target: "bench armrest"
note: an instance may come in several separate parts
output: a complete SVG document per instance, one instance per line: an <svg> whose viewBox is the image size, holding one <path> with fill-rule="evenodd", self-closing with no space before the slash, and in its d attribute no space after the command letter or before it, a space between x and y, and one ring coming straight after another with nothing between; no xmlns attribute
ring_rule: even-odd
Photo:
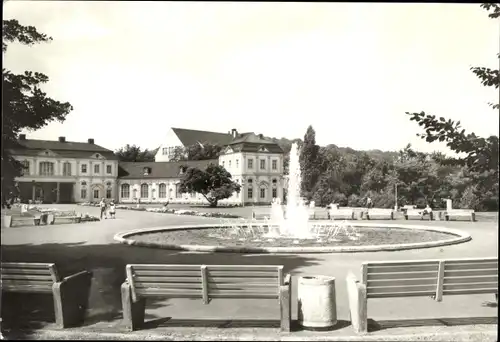
<svg viewBox="0 0 500 342"><path fill-rule="evenodd" d="M92 277L92 273L89 271L84 270L84 271L79 272L69 276L63 278L62 282L70 282L79 281L79 280L88 276Z"/></svg>
<svg viewBox="0 0 500 342"><path fill-rule="evenodd" d="M359 282L352 273L349 273L346 278L348 299L349 305L349 310L351 319L351 323L356 333L362 334L367 332L367 306L366 285Z"/></svg>
<svg viewBox="0 0 500 342"><path fill-rule="evenodd" d="M287 285L291 284L291 276L290 274L286 274L284 279L284 283L282 284Z"/></svg>

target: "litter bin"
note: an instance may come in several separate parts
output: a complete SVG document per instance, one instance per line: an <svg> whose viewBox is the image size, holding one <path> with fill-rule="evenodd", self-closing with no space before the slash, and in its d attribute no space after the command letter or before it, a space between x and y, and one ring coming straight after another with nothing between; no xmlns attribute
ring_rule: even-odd
<svg viewBox="0 0 500 342"><path fill-rule="evenodd" d="M298 321L301 326L306 329L329 329L336 325L337 321L335 286L335 278L326 276L303 276L298 279L298 285L297 289L298 297Z"/></svg>

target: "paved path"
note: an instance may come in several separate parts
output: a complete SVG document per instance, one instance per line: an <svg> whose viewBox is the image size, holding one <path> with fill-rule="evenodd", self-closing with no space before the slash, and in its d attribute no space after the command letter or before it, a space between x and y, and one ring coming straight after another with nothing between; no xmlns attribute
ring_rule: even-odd
<svg viewBox="0 0 500 342"><path fill-rule="evenodd" d="M219 219L134 211L118 210L116 219L90 223L2 229L2 260L56 262L65 274L84 269L91 269L94 273L88 321L89 325L100 326L105 323L108 328L114 329L120 325L121 304L119 287L124 278L124 266L128 263L249 264L277 264L285 266L285 271L295 275L330 275L336 277L337 316L340 321L349 321L345 284L345 277L350 270L359 277L360 263L364 261L468 257L485 257L498 256L498 228L495 222L426 222L412 221L411 224L425 224L451 227L464 230L472 235L472 241L463 244L434 248L393 252L327 254L263 255L241 254L210 254L172 251L128 246L114 242L113 237L116 233L139 228L219 222ZM434 319L449 318L463 318L462 322L478 323L498 316L493 295L447 296L440 304L430 298L374 299L369 301L368 317L388 326L444 324ZM200 319L269 320L274 321L279 318L279 308L273 301L259 300L215 300L209 305L203 305L201 301L174 299L148 302L147 318L160 324L167 317L195 320ZM66 210L75 208L82 213L98 214L98 208L63 205L55 207ZM296 307L296 292L293 290L293 309L295 319ZM473 317L477 320L464 319Z"/></svg>

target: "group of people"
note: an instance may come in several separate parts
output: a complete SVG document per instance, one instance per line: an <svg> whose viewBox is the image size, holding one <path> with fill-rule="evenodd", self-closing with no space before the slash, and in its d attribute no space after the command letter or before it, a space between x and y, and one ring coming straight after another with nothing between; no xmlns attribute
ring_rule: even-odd
<svg viewBox="0 0 500 342"><path fill-rule="evenodd" d="M103 197L99 204L100 208L100 218L102 221L103 215L105 219L107 219L109 214L109 217L114 219L116 211L115 212L116 207L114 201L112 200L108 203Z"/></svg>

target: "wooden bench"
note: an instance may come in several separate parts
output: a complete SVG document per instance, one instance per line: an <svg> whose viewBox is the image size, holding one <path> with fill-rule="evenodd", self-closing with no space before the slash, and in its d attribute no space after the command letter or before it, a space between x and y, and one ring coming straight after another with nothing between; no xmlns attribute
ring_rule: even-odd
<svg viewBox="0 0 500 342"><path fill-rule="evenodd" d="M5 228L9 228L14 226L15 223L19 224L15 226L25 226L40 225L40 221L41 215L33 216L21 216L5 215L3 218L3 224Z"/></svg>
<svg viewBox="0 0 500 342"><path fill-rule="evenodd" d="M369 209L365 212L364 216L365 216L367 220L378 219L388 219L393 220L394 218L394 211L395 210L391 209L373 208L375 209Z"/></svg>
<svg viewBox="0 0 500 342"><path fill-rule="evenodd" d="M50 263L1 262L1 287L2 293L29 293L52 294L54 299L54 308L56 323L58 327L63 328L74 326L83 322L84 317L88 302L89 297L92 273L87 271L83 271L64 278L61 278L54 263Z"/></svg>
<svg viewBox="0 0 500 342"><path fill-rule="evenodd" d="M452 209L454 210L446 211L444 212L444 216L446 221L448 221L452 218L455 218L456 220L463 219L469 220L472 222L476 221L475 220L475 214L474 210L468 209Z"/></svg>
<svg viewBox="0 0 500 342"><path fill-rule="evenodd" d="M215 298L260 299L277 299L280 306L281 326L281 331L290 331L291 311L291 286L290 275L283 276L283 266L226 265L186 265L178 264L174 265L160 264L151 265L141 264L131 264L126 266L126 272L127 278L121 287L124 323L129 330L136 330L144 323L145 309L145 298L152 297L183 298L201 299L204 304L209 304L210 300Z"/></svg>
<svg viewBox="0 0 500 342"><path fill-rule="evenodd" d="M498 258L490 258L451 259L439 260L405 261L375 262L366 262L362 264L361 272L362 276L359 283L352 274L347 277L347 287L352 325L357 333L367 333L367 299L374 298L415 297L430 297L438 301L442 301L442 297L448 295L494 294L498 301Z"/></svg>
<svg viewBox="0 0 500 342"><path fill-rule="evenodd" d="M353 209L333 209L329 210L329 216L331 220L339 219L350 220L354 220L355 218L355 214Z"/></svg>
<svg viewBox="0 0 500 342"><path fill-rule="evenodd" d="M431 221L435 218L434 217L432 210L430 213L423 214L424 209L418 210L412 209L410 210L409 210L404 214L405 220L416 219L423 220L425 216L426 217Z"/></svg>
<svg viewBox="0 0 500 342"><path fill-rule="evenodd" d="M251 219L255 220L259 220L270 219L271 217L271 209L269 208L257 208L259 209L254 209L252 210Z"/></svg>

